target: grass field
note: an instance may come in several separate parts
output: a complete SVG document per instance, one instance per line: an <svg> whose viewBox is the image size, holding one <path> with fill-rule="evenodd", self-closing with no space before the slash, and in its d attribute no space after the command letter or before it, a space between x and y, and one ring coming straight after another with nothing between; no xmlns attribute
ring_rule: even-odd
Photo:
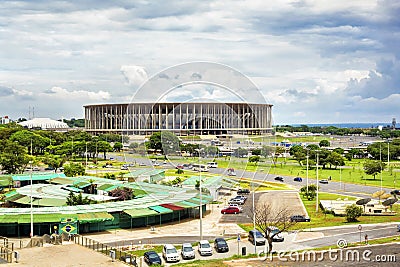
<svg viewBox="0 0 400 267"><path fill-rule="evenodd" d="M357 222L347 223L345 217L339 216L335 216L331 214L324 213L320 206L318 212L316 212L316 200L311 200L311 201L301 198L311 220L310 222L300 222L294 225L291 230L307 230L311 228L336 226L365 224L377 223L394 222L399 222L400 205L394 205L393 210L397 212L397 215L391 216L363 216L359 217ZM347 196L335 194L325 193L319 193L319 200L335 200L339 198L343 199L346 198L350 200L354 200L354 198ZM252 230L253 226L252 224L240 224L238 225L246 231Z"/></svg>

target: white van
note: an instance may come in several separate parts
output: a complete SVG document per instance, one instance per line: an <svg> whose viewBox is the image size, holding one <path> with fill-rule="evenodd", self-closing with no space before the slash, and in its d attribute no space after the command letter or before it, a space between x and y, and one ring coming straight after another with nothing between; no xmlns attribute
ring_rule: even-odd
<svg viewBox="0 0 400 267"><path fill-rule="evenodd" d="M218 167L218 163L216 162L208 162L207 165L209 168L217 168Z"/></svg>

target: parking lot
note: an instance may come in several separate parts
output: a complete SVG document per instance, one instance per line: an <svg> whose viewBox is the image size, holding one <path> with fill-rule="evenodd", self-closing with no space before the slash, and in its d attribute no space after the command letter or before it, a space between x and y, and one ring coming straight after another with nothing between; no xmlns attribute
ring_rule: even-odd
<svg viewBox="0 0 400 267"><path fill-rule="evenodd" d="M267 192L259 192L255 194L255 205L262 203L267 203L271 205L273 211L278 211L286 208L291 215L308 215L303 204L299 197L297 192L293 191L269 191ZM242 205L243 208L243 212L238 214L225 214L220 217L219 223L237 223L235 224L251 223L253 222L252 203L253 194L248 194L247 197L248 197L244 205ZM222 206L229 205L227 202Z"/></svg>

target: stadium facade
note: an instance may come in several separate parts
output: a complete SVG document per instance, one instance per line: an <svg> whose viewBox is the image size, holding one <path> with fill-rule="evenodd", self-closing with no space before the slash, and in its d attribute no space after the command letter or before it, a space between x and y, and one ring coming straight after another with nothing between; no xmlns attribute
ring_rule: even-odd
<svg viewBox="0 0 400 267"><path fill-rule="evenodd" d="M186 102L184 103L141 103L119 104L106 104L88 105L84 106L85 110L85 127L88 132L97 133L105 133L110 132L131 135L150 135L155 132L166 130L171 131L178 135L205 135L210 134L214 135L223 134L261 134L271 132L272 128L272 105L268 104L228 103L198 103Z"/></svg>

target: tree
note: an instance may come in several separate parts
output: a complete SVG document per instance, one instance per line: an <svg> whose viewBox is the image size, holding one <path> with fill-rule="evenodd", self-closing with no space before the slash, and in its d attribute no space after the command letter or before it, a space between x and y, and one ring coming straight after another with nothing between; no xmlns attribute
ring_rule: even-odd
<svg viewBox="0 0 400 267"><path fill-rule="evenodd" d="M25 147L21 145L16 142L14 142L7 140L0 140L0 163L2 170L9 174L17 173L21 173L29 162L29 156Z"/></svg>
<svg viewBox="0 0 400 267"><path fill-rule="evenodd" d="M372 160L366 160L364 163L363 167L366 174L369 175L373 175L373 176L375 180L376 174L380 173L384 168L385 168L386 164L380 161Z"/></svg>
<svg viewBox="0 0 400 267"><path fill-rule="evenodd" d="M280 155L285 152L285 148L281 146L276 146L275 149L272 159L273 161L273 163L276 167L277 160Z"/></svg>
<svg viewBox="0 0 400 267"><path fill-rule="evenodd" d="M286 208L277 209L273 209L270 203L262 202L257 205L254 209L254 214L256 227L262 231L267 239L269 248L267 253L271 253L273 246L273 242L272 244L273 237L282 232L286 231L296 223L290 221L291 212ZM272 226L277 227L279 231L272 233L271 228Z"/></svg>
<svg viewBox="0 0 400 267"><path fill-rule="evenodd" d="M259 156L261 155L261 149L256 149L252 150L252 155Z"/></svg>
<svg viewBox="0 0 400 267"><path fill-rule="evenodd" d="M358 217L360 217L362 214L362 209L361 207L356 205L357 204L354 204L346 206L345 213L346 221L349 222L356 222Z"/></svg>
<svg viewBox="0 0 400 267"><path fill-rule="evenodd" d="M340 154L336 152L331 152L328 156L326 160L327 163L330 164L330 168L333 164L334 165L336 170L337 166L344 166L345 164L344 157Z"/></svg>
<svg viewBox="0 0 400 267"><path fill-rule="evenodd" d="M133 199L135 197L132 189L127 187L119 187L109 192L112 197L117 197L119 201L120 199L121 201Z"/></svg>
<svg viewBox="0 0 400 267"><path fill-rule="evenodd" d="M66 161L66 156L64 155L61 156L49 154L50 153L45 153L45 156L42 161L50 167L54 168L54 171L57 172L57 169L61 168Z"/></svg>
<svg viewBox="0 0 400 267"><path fill-rule="evenodd" d="M238 147L235 151L234 149L233 156L238 157L244 157L248 155L248 150L244 148L240 147Z"/></svg>
<svg viewBox="0 0 400 267"><path fill-rule="evenodd" d="M84 175L85 173L85 169L81 164L75 163L69 163L64 166L64 174L69 177L73 177L77 175Z"/></svg>
<svg viewBox="0 0 400 267"><path fill-rule="evenodd" d="M259 162L260 158L260 156L256 155L254 156L250 156L249 158L249 162L252 163L257 164Z"/></svg>
<svg viewBox="0 0 400 267"><path fill-rule="evenodd" d="M178 151L180 151L180 143L179 139L174 133L167 131L163 132L157 132L152 134L149 139L149 142L146 143L148 149L160 150L165 155L171 154L175 154Z"/></svg>
<svg viewBox="0 0 400 267"><path fill-rule="evenodd" d="M321 140L319 143L319 146L322 147L329 147L330 146L330 142L328 140L324 139L325 140Z"/></svg>
<svg viewBox="0 0 400 267"><path fill-rule="evenodd" d="M124 145L120 142L115 142L113 148L114 151L119 152L122 150L123 146Z"/></svg>
<svg viewBox="0 0 400 267"><path fill-rule="evenodd" d="M290 153L293 157L299 164L301 167L304 160L305 160L307 155L306 152L306 151L302 146L298 145L295 145L291 147L289 151L290 151Z"/></svg>
<svg viewBox="0 0 400 267"><path fill-rule="evenodd" d="M306 198L308 200L313 200L316 196L317 186L314 184L310 184L307 190L307 186L303 186L300 190L300 192L304 198Z"/></svg>
<svg viewBox="0 0 400 267"><path fill-rule="evenodd" d="M82 193L77 194L77 195L75 194L71 191L67 197L66 200L66 204L69 206L84 205L92 203L92 202L87 196L84 198L83 199Z"/></svg>

